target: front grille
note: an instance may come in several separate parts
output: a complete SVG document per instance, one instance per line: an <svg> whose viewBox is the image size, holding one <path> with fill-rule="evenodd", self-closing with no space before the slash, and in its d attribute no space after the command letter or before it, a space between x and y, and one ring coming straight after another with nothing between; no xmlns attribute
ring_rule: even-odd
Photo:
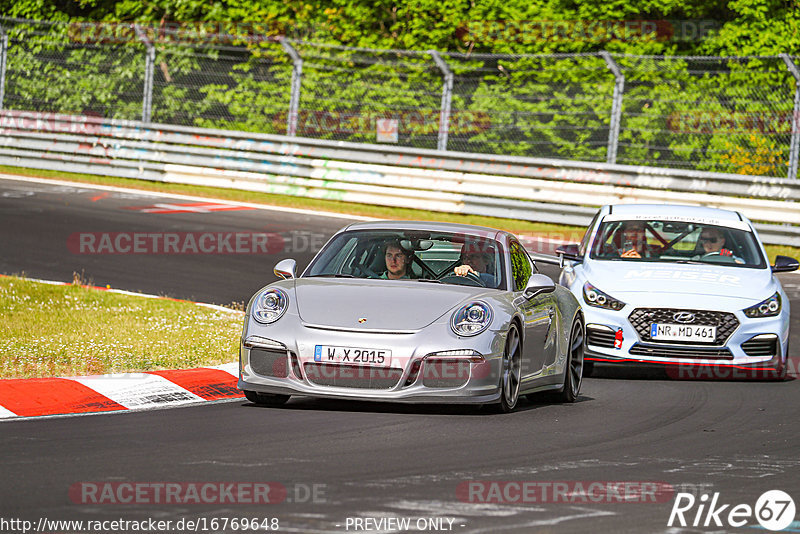
<svg viewBox="0 0 800 534"><path fill-rule="evenodd" d="M658 347L646 346L636 343L629 351L630 355L666 358L716 359L727 360L733 360L732 354L727 348L717 349L706 349L698 347Z"/></svg>
<svg viewBox="0 0 800 534"><path fill-rule="evenodd" d="M456 388L465 385L469 379L470 373L470 362L466 360L451 360L443 359L439 360L431 359L426 359L422 368L423 382L423 386L431 388Z"/></svg>
<svg viewBox="0 0 800 534"><path fill-rule="evenodd" d="M688 325L705 326L717 326L714 344L719 345L724 345L730 336L739 327L739 322L733 313L704 310L670 309L658 308L637 308L629 316L629 320L642 341L656 343L668 343L675 344L675 341L667 340L652 340L650 336L650 328L652 323L661 323L678 324L673 315L680 312L689 312L695 314L695 320ZM689 345L705 346L709 343L681 341L680 345Z"/></svg>
<svg viewBox="0 0 800 534"><path fill-rule="evenodd" d="M257 375L280 378L284 378L288 377L287 352L275 350L256 348L251 348L249 358L251 368Z"/></svg>
<svg viewBox="0 0 800 534"><path fill-rule="evenodd" d="M311 382L317 385L364 389L390 389L396 386L402 376L402 369L394 368L385 368L343 364L317 363L305 363L304 368L306 378Z"/></svg>
<svg viewBox="0 0 800 534"><path fill-rule="evenodd" d="M606 348L615 348L615 338L616 334L613 330L605 328L599 328L590 326L586 326L587 344L590 345Z"/></svg>
<svg viewBox="0 0 800 534"><path fill-rule="evenodd" d="M776 336L764 336L760 335L752 338L742 344L743 351L749 356L758 357L769 356L771 357L776 355L778 347L777 338Z"/></svg>

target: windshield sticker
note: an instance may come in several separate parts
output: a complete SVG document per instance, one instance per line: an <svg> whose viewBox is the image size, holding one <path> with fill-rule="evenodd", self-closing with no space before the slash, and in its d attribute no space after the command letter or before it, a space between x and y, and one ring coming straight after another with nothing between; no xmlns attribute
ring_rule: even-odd
<svg viewBox="0 0 800 534"><path fill-rule="evenodd" d="M665 221L674 222L693 223L697 224L719 226L737 229L750 232L751 228L745 221L735 220L726 220L709 217L683 216L677 215L663 215L655 216L646 214L636 215L612 214L604 217L603 222L644 220L645 221Z"/></svg>

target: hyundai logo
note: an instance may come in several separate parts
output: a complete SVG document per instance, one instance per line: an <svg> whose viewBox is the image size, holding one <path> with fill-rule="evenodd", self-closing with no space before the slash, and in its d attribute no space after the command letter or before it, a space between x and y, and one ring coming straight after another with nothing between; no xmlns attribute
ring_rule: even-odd
<svg viewBox="0 0 800 534"><path fill-rule="evenodd" d="M677 322L687 324L685 323L690 323L694 322L695 318L694 314L690 312L678 312L673 315L673 319Z"/></svg>

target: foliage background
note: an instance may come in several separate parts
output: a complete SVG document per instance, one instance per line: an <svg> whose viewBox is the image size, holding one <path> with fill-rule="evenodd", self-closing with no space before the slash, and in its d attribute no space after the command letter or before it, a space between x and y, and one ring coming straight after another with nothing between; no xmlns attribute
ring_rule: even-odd
<svg viewBox="0 0 800 534"><path fill-rule="evenodd" d="M209 3L196 0L0 0L0 12L10 36L5 107L140 119L145 49L136 39L99 40L75 33L76 26L14 23L14 18L66 23L101 21L120 27L131 22L149 23L151 29L178 24L204 22L207 28L232 34L227 40L192 39L188 44L157 38L152 121L285 134L292 72L290 59L277 42L248 39L247 32L291 37L304 60L298 135L374 143L377 118L398 118L401 145L436 148L442 76L426 50L440 50L454 73L453 112L448 149L605 162L614 79L603 60L593 53L603 50L613 53L626 76L618 162L777 176L786 176L795 83L778 54L800 55L800 11L796 0L679 1L459 0L315 0L309 1L239 0ZM627 22L656 24L657 34L592 33L596 29ZM541 28L566 27L566 33L536 33ZM750 56L745 59L714 59L695 56Z"/></svg>

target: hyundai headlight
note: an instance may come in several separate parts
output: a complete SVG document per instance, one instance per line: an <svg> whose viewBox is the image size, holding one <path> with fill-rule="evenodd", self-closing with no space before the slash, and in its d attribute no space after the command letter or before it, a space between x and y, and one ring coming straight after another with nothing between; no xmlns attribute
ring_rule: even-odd
<svg viewBox="0 0 800 534"><path fill-rule="evenodd" d="M583 296L586 303L590 306L617 311L621 310L625 305L625 303L610 296L599 290L588 282L586 282L583 288Z"/></svg>
<svg viewBox="0 0 800 534"><path fill-rule="evenodd" d="M252 315L255 320L263 324L267 324L275 322L284 314L288 306L288 296L282 289L273 288L264 291L256 297L252 309Z"/></svg>
<svg viewBox="0 0 800 534"><path fill-rule="evenodd" d="M746 316L750 318L760 318L777 316L781 310L781 299L780 294L777 292L767 299L751 307L744 309L743 311Z"/></svg>
<svg viewBox="0 0 800 534"><path fill-rule="evenodd" d="M451 322L451 328L458 336L474 336L484 331L490 324L492 320L492 308L487 304L479 301L475 301L461 307L452 315Z"/></svg>

